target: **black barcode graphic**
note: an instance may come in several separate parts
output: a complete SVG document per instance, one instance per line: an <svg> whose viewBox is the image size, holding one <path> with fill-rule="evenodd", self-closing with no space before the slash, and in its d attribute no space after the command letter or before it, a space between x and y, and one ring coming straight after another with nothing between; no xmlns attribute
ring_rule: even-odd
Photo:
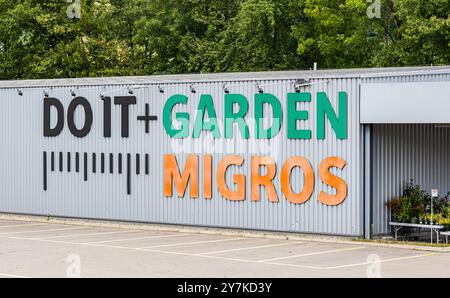
<svg viewBox="0 0 450 298"><path fill-rule="evenodd" d="M129 153L125 154L120 153L116 154L112 153L102 153L74 152L51 152L43 151L43 190L48 191L48 177L50 172L54 173L58 172L62 173L65 172L78 174L82 173L84 182L88 182L89 175L102 174L117 175L122 176L126 174L127 194L131 196L131 176L133 175L132 168L134 168L136 176L143 174L150 175L149 154L133 154ZM96 164L99 160L100 165Z"/></svg>

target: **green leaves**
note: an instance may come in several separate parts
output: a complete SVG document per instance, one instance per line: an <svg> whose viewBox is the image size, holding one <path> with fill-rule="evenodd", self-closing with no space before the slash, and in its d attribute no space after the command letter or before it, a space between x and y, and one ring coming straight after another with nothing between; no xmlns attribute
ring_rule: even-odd
<svg viewBox="0 0 450 298"><path fill-rule="evenodd" d="M308 69L317 61L320 68L332 68L440 64L450 64L450 35L449 0L381 0L381 19L367 13L370 4L365 0L81 0L81 18L69 17L68 8L78 0L70 2L58 0L0 0L0 79L45 78L128 75L144 75L164 73L210 72Z"/></svg>
<svg viewBox="0 0 450 298"><path fill-rule="evenodd" d="M449 64L450 58L450 20L449 16L450 8L448 0L432 0L428 1L416 0L390 0L383 3L391 9L384 12L384 35L386 42L380 46L381 50L377 53L375 65L379 66L402 65L430 65Z"/></svg>

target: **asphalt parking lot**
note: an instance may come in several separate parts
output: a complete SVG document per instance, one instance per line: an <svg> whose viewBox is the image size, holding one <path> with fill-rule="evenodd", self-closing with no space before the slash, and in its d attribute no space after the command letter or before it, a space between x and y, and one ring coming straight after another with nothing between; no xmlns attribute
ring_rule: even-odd
<svg viewBox="0 0 450 298"><path fill-rule="evenodd" d="M263 277L267 278L290 277L450 277L450 254L422 252L395 248L377 247L351 243L341 244L319 242L237 237L217 235L139 230L6 220L0 220L0 277L173 277Z"/></svg>

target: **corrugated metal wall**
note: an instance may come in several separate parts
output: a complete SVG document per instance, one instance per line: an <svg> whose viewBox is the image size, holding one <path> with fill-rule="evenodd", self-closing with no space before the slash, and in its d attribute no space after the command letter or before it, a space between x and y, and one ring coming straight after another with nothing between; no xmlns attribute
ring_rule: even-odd
<svg viewBox="0 0 450 298"><path fill-rule="evenodd" d="M402 194L403 182L413 179L428 191L433 187L438 187L444 192L450 189L448 150L449 137L450 129L436 129L434 125L374 125L373 138L373 150L372 154L373 160L373 212L374 234L378 235L390 233L389 223L391 214L386 206L387 201ZM360 81L364 84L370 83L421 82L427 82L450 81L450 74L446 73L439 74L423 74L396 76L368 76Z"/></svg>
<svg viewBox="0 0 450 298"><path fill-rule="evenodd" d="M449 154L450 142L450 127L440 127L432 124L426 125L414 124L416 125L374 125L373 132L373 186L375 234L385 234L390 232L388 224L390 220L390 213L386 204L390 199L401 196L404 184L412 179L426 191L431 192L431 188L439 188L441 195L446 195L450 188L450 158Z"/></svg>
<svg viewBox="0 0 450 298"><path fill-rule="evenodd" d="M150 103L150 113L159 117L159 121L150 124L150 134L144 134L144 124L130 121L130 139L120 138L120 108L113 108L112 139L105 139L102 135L102 102L99 97L99 93L106 93L110 96L128 95L126 86L74 87L78 96L86 97L91 103L94 114L94 121L91 133L83 139L72 137L66 126L61 136L54 138L44 138L42 130L43 116L43 90L48 89L50 97L56 97L63 102L66 110L71 99L70 87L23 88L23 96L19 96L15 89L0 90L2 105L0 112L0 130L3 144L0 156L1 167L0 180L0 211L4 212L132 221L268 230L347 235L363 235L362 154L362 131L359 125L358 78L313 80L314 85L302 89L313 93L312 103L303 107L309 111L310 120L303 125L313 131L313 141L286 140L286 125L268 150L251 150L249 141L235 138L232 148L243 148L235 153L246 158L242 169L233 167L229 172L228 180L231 186L231 176L235 173L244 173L247 177L247 200L243 202L231 202L223 199L217 191L217 186L213 182L213 200L168 198L163 198L163 154L175 152L177 147L164 131L162 123L163 106L168 97L175 94L185 94L190 98L186 107L177 107L174 111L190 111L192 129L200 94L211 94L216 102L216 112L221 120L224 113L223 102L224 92L221 82L196 84L197 94L191 94L188 83L161 85L166 90L164 94L158 93L158 85L147 85L135 90L138 104L131 108L131 119L144 113L145 103ZM303 156L309 160L316 172L315 192L312 198L304 205L295 205L288 202L281 193L279 172L284 161L291 156ZM317 91L326 92L336 108L339 91L348 92L349 120L348 141L338 141L328 124L326 141L317 141L316 128L316 95ZM264 191L260 203L251 203L250 198L250 157L257 155L270 155L278 162L278 173L275 183L280 200L278 204L269 203ZM348 197L344 203L336 207L329 207L318 202L317 197L322 190L332 194L333 190L320 182L317 172L320 162L329 156L340 156L349 163L342 173L337 173L349 184ZM287 92L293 92L291 81L287 80L259 81L265 92L275 94L283 104L285 114ZM253 117L253 99L256 92L256 81L244 82L223 82L228 85L231 93L242 93L250 100L250 110L249 117ZM210 145L210 148L193 149L196 154L212 153L214 157L214 170L222 157L233 152L218 153L222 140L210 140L205 133L199 145ZM131 195L127 195L127 175L117 173L118 153L122 153L125 165L127 154L131 154ZM135 154L140 154L142 168L144 155L149 154L150 173L135 174ZM101 174L99 168L94 175L91 167L94 152L98 165L101 153L105 153L106 174ZM48 190L43 191L43 152L47 152ZM300 191L303 184L300 171L294 171L292 182L294 191ZM184 167L187 152L177 153L178 164ZM80 168L78 174L74 168L76 153L80 154ZM113 174L109 172L109 153L113 153L114 165ZM67 155L71 152L72 172L67 171ZM55 170L51 171L51 152L55 153ZM86 152L88 171L85 183L84 162ZM59 171L59 155L61 151L63 157L62 172ZM265 148L262 141L257 141L257 147ZM81 122L83 115L79 113L76 120Z"/></svg>
<svg viewBox="0 0 450 298"><path fill-rule="evenodd" d="M224 94L222 83L226 83L231 92L245 95L250 101L249 117L253 117L253 98L256 91L256 80L213 82L195 82L196 94L190 93L190 82L168 83L160 82L153 84L139 82L140 88L136 89L137 105L131 108L131 119L145 112L145 103L150 103L150 114L159 116L159 121L150 124L150 134L145 134L143 122L130 121L130 139L120 138L120 109L113 108L112 138L106 140L102 135L102 102L98 94L105 93L109 96L129 95L126 85L120 85L120 79L111 80L111 85L92 86L72 85L70 80L63 86L22 87L23 96L19 96L15 88L0 88L0 134L2 141L0 156L0 212L4 212L132 221L283 231L345 235L363 235L363 130L359 123L359 83L438 81L450 80L450 73L419 74L412 75L348 75L348 78L324 77L312 79L313 85L302 89L313 93L312 103L302 106L309 111L310 120L303 127L313 130L313 141L287 141L285 124L277 138L268 146L262 141L256 142L256 150L248 141L237 138L222 152L223 140L211 140L204 134L197 147L192 144L178 153L179 145L168 137L162 126L162 110L166 99L175 94L185 94L190 98L187 107L177 107L174 111L189 111L192 129L200 94L212 94L217 114L222 120ZM388 213L385 207L386 200L398 195L403 181L413 177L427 189L437 179L442 189L449 188L445 181L448 176L448 158L443 163L448 145L448 130L436 130L431 126L375 126L373 143L374 149L373 189L375 234L387 233ZM232 167L226 179L231 186L231 175L243 172L247 177L247 200L243 202L231 202L223 199L216 190L217 185L213 182L213 200L163 198L163 154L176 153L180 167L184 166L187 153L204 154L209 153L214 156L214 170L223 155L235 154L244 156L245 160L243 168ZM73 138L66 127L58 138L44 138L42 130L43 114L43 90L63 101L66 110L71 99L70 88L89 100L95 113L92 132L84 139ZM279 170L284 161L291 156L305 156L316 171L315 193L311 199L303 205L294 205L285 200L279 188ZM326 141L316 141L316 95L317 91L326 92L336 108L339 90L347 92L349 101L349 128L348 141L338 141L328 125ZM337 207L329 207L318 202L317 196L321 190L333 193L331 189L320 182L317 172L320 161L328 156L340 156L349 163L344 171L338 174L348 183L349 191L346 201ZM270 155L278 162L278 173L275 183L280 200L279 204L270 204L263 190L260 204L250 202L250 157ZM265 92L275 94L283 104L286 113L286 94L293 91L291 80L282 80L278 79L259 81ZM43 152L47 152L48 190L43 190ZM131 195L127 195L126 155L130 153ZM300 171L294 171L293 190L300 191L303 182ZM118 153L122 153L123 173L118 173ZM100 159L103 152L105 161L105 174L100 173ZM92 173L93 153L96 154L97 173ZM136 174L136 153L140 158L140 175ZM405 146L413 136L418 148ZM149 157L149 174L145 174L145 155ZM76 153L79 153L80 170L75 171ZM67 153L70 153L72 171L68 172ZM440 148L437 154L427 156L432 148ZM109 161L111 152L114 166L110 174ZM62 171L58 171L60 153L62 153ZM54 155L55 170L51 169L52 151ZM84 116L78 113L76 118L79 124ZM84 174L84 160L86 156L88 168ZM159 93L158 84L164 88L165 94ZM426 156L419 160L416 151ZM432 147L424 147L424 143L437 145ZM406 158L412 163L406 168ZM204 178L200 170L200 182Z"/></svg>

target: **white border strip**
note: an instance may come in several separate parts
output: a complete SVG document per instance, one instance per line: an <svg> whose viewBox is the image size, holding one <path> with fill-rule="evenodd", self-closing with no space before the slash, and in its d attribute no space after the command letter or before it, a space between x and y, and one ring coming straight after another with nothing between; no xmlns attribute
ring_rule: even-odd
<svg viewBox="0 0 450 298"><path fill-rule="evenodd" d="M367 247L361 246L363 247L356 247L334 250L319 252L310 253L297 255L293 255L284 257L274 258L270 259L260 260L257 262L270 262L274 261L290 259L295 258L300 258L309 256L313 256L320 255L337 253L342 252L358 250L366 248Z"/></svg>
<svg viewBox="0 0 450 298"><path fill-rule="evenodd" d="M6 235L23 234L38 233L43 232L41 233L48 232L66 231L73 230L78 230L87 229L90 227L79 227L75 228L69 228L55 229L41 230L23 231L19 231L3 233L0 233L0 235Z"/></svg>
<svg viewBox="0 0 450 298"><path fill-rule="evenodd" d="M205 244L209 243L228 242L240 240L243 240L243 238L230 238L228 239L213 240L205 241L190 242L184 243L180 243L170 244L151 246L135 248L137 249L141 249L146 250L144 249L161 248L166 247L185 246L190 245Z"/></svg>
<svg viewBox="0 0 450 298"><path fill-rule="evenodd" d="M33 223L35 224L30 224L14 225L0 225L0 229L5 228L13 228L24 227L37 226L41 226L48 225L50 224Z"/></svg>
<svg viewBox="0 0 450 298"><path fill-rule="evenodd" d="M173 238L189 236L192 234L186 234L180 235L176 234L172 234L170 235L158 235L143 237L129 238L119 239L100 241L91 242L81 243L84 244L98 244L114 242L119 242L132 241L150 239L169 238Z"/></svg>
<svg viewBox="0 0 450 298"><path fill-rule="evenodd" d="M267 248L278 247L283 246L294 245L297 243L286 242L288 243L283 243L268 245L258 246L248 247L233 249L224 250L207 252L205 253L200 253L200 255L204 255L217 254L224 253L241 251L250 250L254 250Z"/></svg>

